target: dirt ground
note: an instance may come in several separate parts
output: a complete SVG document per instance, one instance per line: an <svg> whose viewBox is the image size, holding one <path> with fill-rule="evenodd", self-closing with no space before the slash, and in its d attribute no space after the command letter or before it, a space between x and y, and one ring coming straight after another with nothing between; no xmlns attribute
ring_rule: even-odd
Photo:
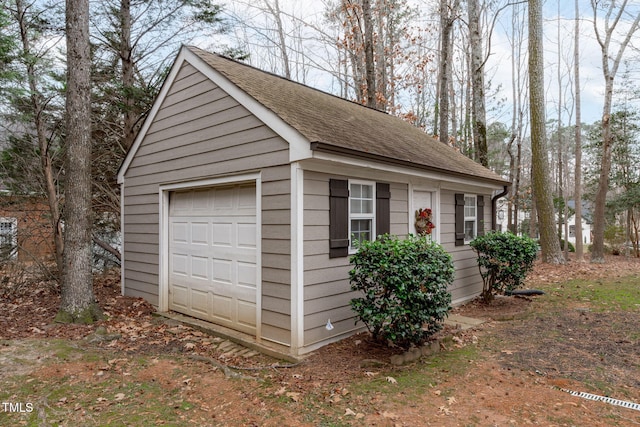
<svg viewBox="0 0 640 427"><path fill-rule="evenodd" d="M579 301L568 301L557 310L539 312L539 297L501 297L488 306L477 301L455 309L454 313L486 320L482 326L466 331L448 329L442 333L455 338L443 342L441 353L401 367L390 366L389 358L400 351L373 343L365 333L319 349L301 363L281 369L273 366L286 364L261 355L249 358L224 356L212 346L212 336L152 315L153 307L143 300L120 296L119 274L115 272L95 278L95 294L109 318L90 326L53 324L59 301L58 287L42 280L21 288L0 285L0 379L23 373L44 382L62 377L88 382L98 374L130 371L136 382L152 380L171 389L178 387L182 396L195 403L183 425L282 425L475 426L566 425L597 426L640 425L640 411L572 396L566 390L607 394L618 400L640 403L640 307L634 310L599 312L584 308ZM636 275L640 287L640 260L613 257L604 265L574 262L554 267L538 264L526 284L560 294L567 279L608 279ZM68 340L75 345L109 353L109 364L70 361L53 365L42 362L51 350L48 343L56 339ZM217 365L205 362L209 359L231 367L246 380L228 379ZM154 356L153 363L138 370L129 366L139 354ZM89 425L79 409L64 425ZM100 411L99 404L83 411Z"/></svg>

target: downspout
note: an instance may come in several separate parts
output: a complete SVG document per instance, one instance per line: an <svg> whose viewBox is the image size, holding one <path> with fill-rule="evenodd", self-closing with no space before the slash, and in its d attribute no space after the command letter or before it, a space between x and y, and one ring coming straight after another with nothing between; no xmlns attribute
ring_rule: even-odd
<svg viewBox="0 0 640 427"><path fill-rule="evenodd" d="M497 201L498 199L503 197L508 194L508 187L510 186L505 185L503 191L500 193L492 197L491 202L491 207L492 211L491 212L492 230L496 230L497 205Z"/></svg>

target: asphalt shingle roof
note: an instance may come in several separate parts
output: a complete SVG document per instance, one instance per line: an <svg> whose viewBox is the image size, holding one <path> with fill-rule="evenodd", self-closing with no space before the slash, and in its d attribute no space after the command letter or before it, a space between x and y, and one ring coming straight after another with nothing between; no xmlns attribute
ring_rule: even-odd
<svg viewBox="0 0 640 427"><path fill-rule="evenodd" d="M311 142L314 149L364 155L425 170L445 172L506 185L506 180L493 172L399 118L335 96L221 56L190 46L191 51L241 89L298 131Z"/></svg>

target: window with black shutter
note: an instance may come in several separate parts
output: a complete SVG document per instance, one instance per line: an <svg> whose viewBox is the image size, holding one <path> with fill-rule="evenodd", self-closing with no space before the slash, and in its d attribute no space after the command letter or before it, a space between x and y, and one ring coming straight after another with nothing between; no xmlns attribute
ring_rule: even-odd
<svg viewBox="0 0 640 427"><path fill-rule="evenodd" d="M461 246L475 239L477 236L484 235L484 196L459 193L455 193L455 246Z"/></svg>
<svg viewBox="0 0 640 427"><path fill-rule="evenodd" d="M372 240L378 235L390 232L390 186L386 183L378 183L367 181L330 179L330 249L329 254L330 258L349 256L349 252L355 250L357 241Z"/></svg>
<svg viewBox="0 0 640 427"><path fill-rule="evenodd" d="M330 258L343 257L348 255L349 245L349 227L348 223L349 213L349 184L347 180L330 179L330 209L329 254Z"/></svg>

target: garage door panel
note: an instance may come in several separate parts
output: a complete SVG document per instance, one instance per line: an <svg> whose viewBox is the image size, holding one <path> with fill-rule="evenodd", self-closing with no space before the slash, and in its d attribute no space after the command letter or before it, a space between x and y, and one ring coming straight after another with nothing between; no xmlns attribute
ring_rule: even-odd
<svg viewBox="0 0 640 427"><path fill-rule="evenodd" d="M212 280L215 283L219 283L225 285L232 285L232 281L233 275L232 273L233 263L231 260L218 259L213 259Z"/></svg>
<svg viewBox="0 0 640 427"><path fill-rule="evenodd" d="M194 213L199 211L207 214L210 210L210 190L198 190L192 192L192 202L191 209Z"/></svg>
<svg viewBox="0 0 640 427"><path fill-rule="evenodd" d="M237 280L238 286L249 287L255 290L256 288L256 265L253 263L237 262L236 266L237 268Z"/></svg>
<svg viewBox="0 0 640 427"><path fill-rule="evenodd" d="M170 281L170 308L197 317L216 322L228 327L255 334L256 323L257 261L256 186L243 184L195 191L188 191L172 194L170 198L170 235L169 239Z"/></svg>
<svg viewBox="0 0 640 427"><path fill-rule="evenodd" d="M191 222L191 244L198 245L202 245L209 246L209 231L208 233L209 226L209 222Z"/></svg>
<svg viewBox="0 0 640 427"><path fill-rule="evenodd" d="M256 327L256 312L254 304L248 304L241 301L237 304L238 308L238 322L243 325L250 327Z"/></svg>
<svg viewBox="0 0 640 427"><path fill-rule="evenodd" d="M212 316L229 322L233 322L232 313L233 302L232 298L217 294L212 295Z"/></svg>
<svg viewBox="0 0 640 427"><path fill-rule="evenodd" d="M253 223L237 223L237 247L256 249L256 226L255 222Z"/></svg>
<svg viewBox="0 0 640 427"><path fill-rule="evenodd" d="M189 305L189 291L188 287L179 285L174 283L172 287L171 294L171 302L175 308L180 309L186 310Z"/></svg>
<svg viewBox="0 0 640 427"><path fill-rule="evenodd" d="M189 226L188 222L184 221L175 221L171 223L171 236L172 243L189 243Z"/></svg>
<svg viewBox="0 0 640 427"><path fill-rule="evenodd" d="M191 307L192 311L203 316L209 316L209 292L204 291L196 289L193 289L191 293Z"/></svg>
<svg viewBox="0 0 640 427"><path fill-rule="evenodd" d="M214 210L218 211L223 210L221 211L233 209L237 191L237 187L227 187L213 190L213 206Z"/></svg>
<svg viewBox="0 0 640 427"><path fill-rule="evenodd" d="M188 272L188 265L189 259L188 255L184 254L179 254L175 253L171 255L171 265L170 274L175 275L187 276Z"/></svg>
<svg viewBox="0 0 640 427"><path fill-rule="evenodd" d="M255 188L251 186L240 186L238 190L238 208L256 208Z"/></svg>
<svg viewBox="0 0 640 427"><path fill-rule="evenodd" d="M191 192L177 192L171 194L170 203L171 214L176 214L182 212L188 212L191 210L193 193Z"/></svg>
<svg viewBox="0 0 640 427"><path fill-rule="evenodd" d="M230 248L233 243L233 237L234 231L232 222L221 222L217 218L212 225L212 243L214 246L225 247Z"/></svg>
<svg viewBox="0 0 640 427"><path fill-rule="evenodd" d="M209 258L205 257L193 256L190 257L191 261L191 276L195 279L209 280Z"/></svg>

